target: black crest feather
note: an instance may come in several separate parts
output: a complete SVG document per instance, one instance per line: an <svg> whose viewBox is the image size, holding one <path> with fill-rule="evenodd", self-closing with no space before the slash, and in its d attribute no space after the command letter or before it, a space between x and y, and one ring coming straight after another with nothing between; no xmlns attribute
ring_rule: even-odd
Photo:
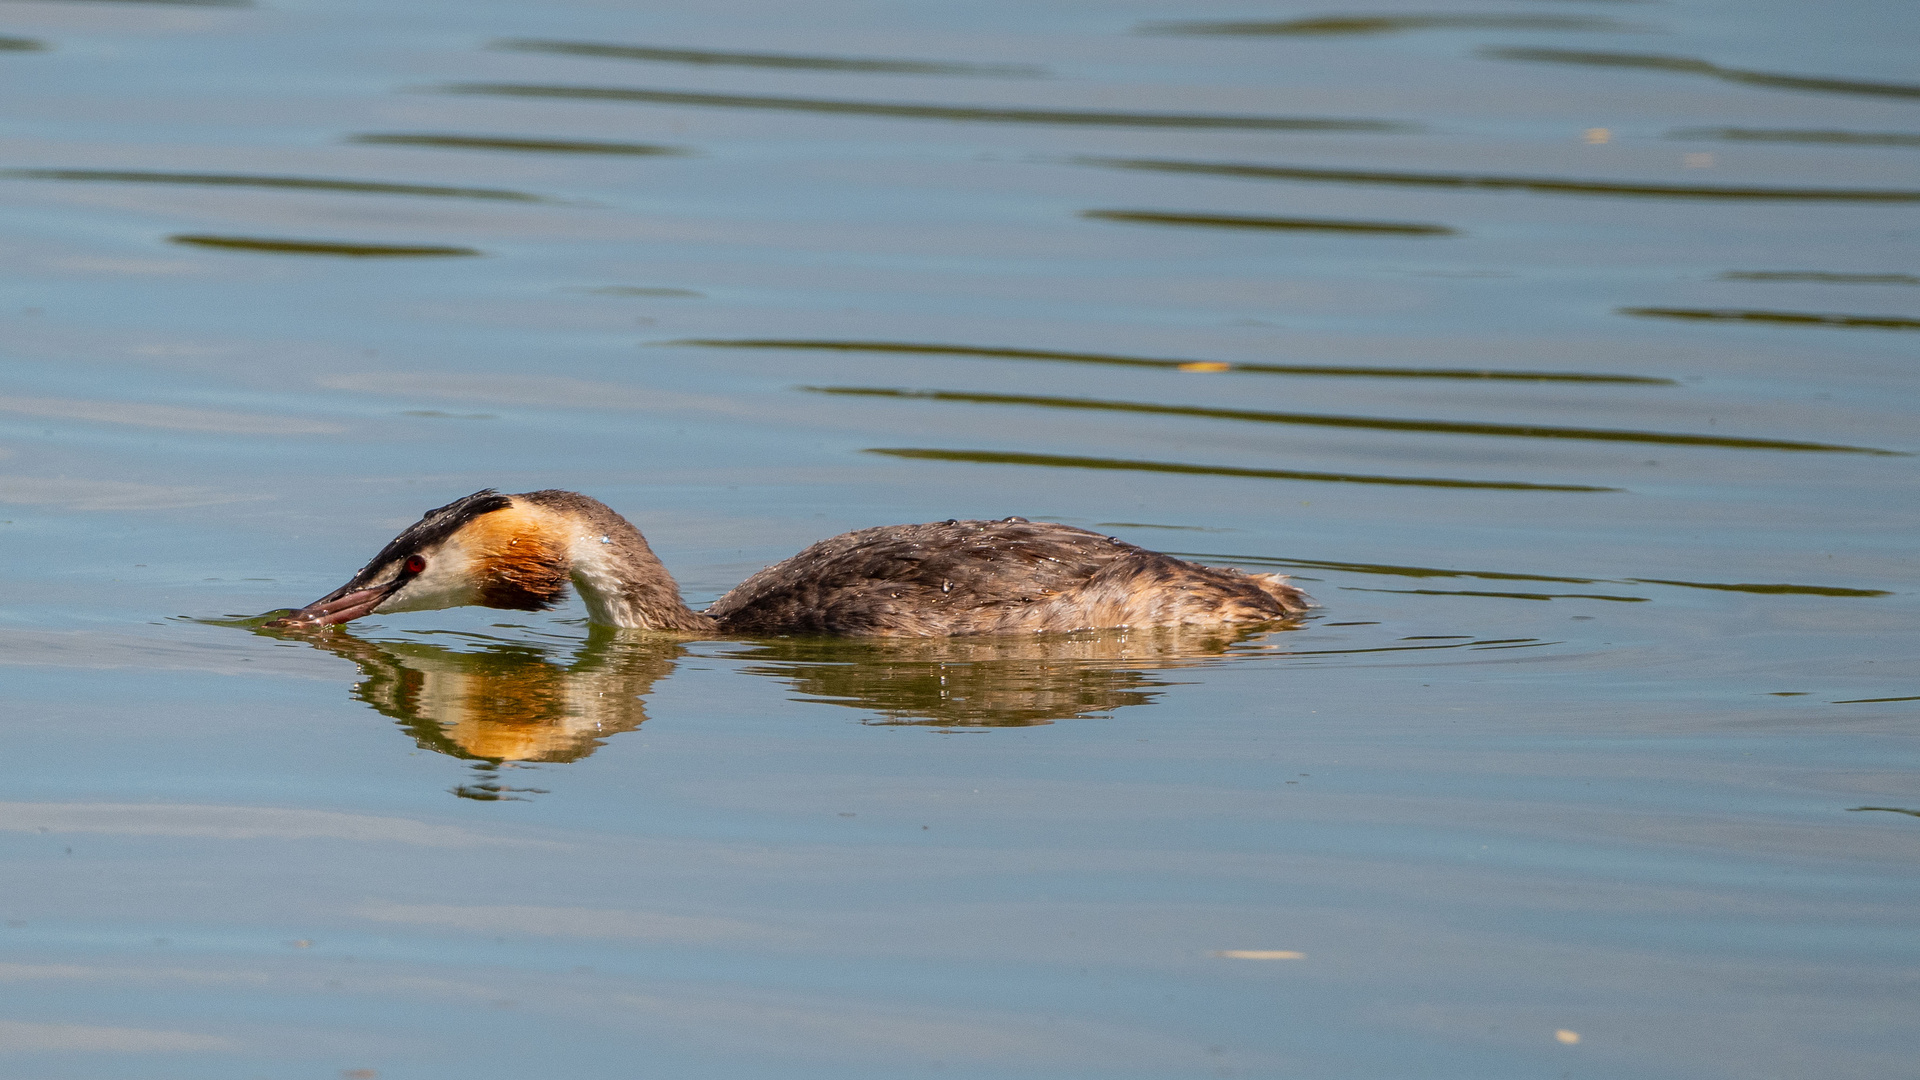
<svg viewBox="0 0 1920 1080"><path fill-rule="evenodd" d="M512 499L490 488L481 490L437 508L426 511L420 520L399 534L357 573L347 590L363 587L377 570L419 550L440 543L479 516L509 507Z"/></svg>

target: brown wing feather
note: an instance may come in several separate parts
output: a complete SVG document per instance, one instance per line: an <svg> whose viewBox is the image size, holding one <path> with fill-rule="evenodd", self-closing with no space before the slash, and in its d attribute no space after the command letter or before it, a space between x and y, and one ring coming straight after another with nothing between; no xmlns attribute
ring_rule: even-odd
<svg viewBox="0 0 1920 1080"><path fill-rule="evenodd" d="M1230 571L1206 568L1075 527L1012 518L999 521L957 521L867 529L827 539L751 577L706 610L724 633L933 636L1075 630L1096 627L1225 623L1272 621L1305 609L1308 602L1291 587Z"/></svg>

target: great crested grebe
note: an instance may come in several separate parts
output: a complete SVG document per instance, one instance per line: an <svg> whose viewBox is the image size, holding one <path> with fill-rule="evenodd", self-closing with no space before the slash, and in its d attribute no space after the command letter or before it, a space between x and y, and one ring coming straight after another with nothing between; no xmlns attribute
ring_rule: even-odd
<svg viewBox="0 0 1920 1080"><path fill-rule="evenodd" d="M588 496L553 489L505 496L489 488L430 511L384 547L347 585L269 625L316 628L369 615L476 605L502 609L543 610L559 602L570 579L584 600L593 624L701 636L831 635L924 637L1069 631L1121 627L1208 626L1270 622L1305 612L1313 603L1281 576L1206 567L1081 529L1017 518L876 527L832 537L750 577L701 613L687 608L674 581L637 529L612 509Z"/></svg>

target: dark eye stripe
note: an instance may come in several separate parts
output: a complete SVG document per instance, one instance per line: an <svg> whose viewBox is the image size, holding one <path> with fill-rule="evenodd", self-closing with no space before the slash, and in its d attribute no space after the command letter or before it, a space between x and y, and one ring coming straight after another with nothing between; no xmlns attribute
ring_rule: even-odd
<svg viewBox="0 0 1920 1080"><path fill-rule="evenodd" d="M369 575L393 563L403 551L412 552L437 545L483 514L509 507L512 501L491 489L486 489L427 512L421 519L387 544L361 571L361 576Z"/></svg>

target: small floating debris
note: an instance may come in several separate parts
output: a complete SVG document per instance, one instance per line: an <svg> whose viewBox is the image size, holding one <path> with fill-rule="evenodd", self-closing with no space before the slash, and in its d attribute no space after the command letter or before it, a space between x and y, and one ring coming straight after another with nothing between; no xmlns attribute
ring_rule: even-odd
<svg viewBox="0 0 1920 1080"><path fill-rule="evenodd" d="M481 251L470 247L441 245L409 245L205 235L199 234L177 234L167 238L170 242L188 245L221 249L283 254L358 257L468 257L484 255Z"/></svg>
<svg viewBox="0 0 1920 1080"><path fill-rule="evenodd" d="M44 51L48 48L44 43L31 39L12 37L0 36L0 51Z"/></svg>
<svg viewBox="0 0 1920 1080"><path fill-rule="evenodd" d="M1555 1039L1562 1044L1567 1045L1576 1045L1581 1041L1581 1037L1578 1033L1568 1029L1557 1029L1554 1034Z"/></svg>
<svg viewBox="0 0 1920 1080"><path fill-rule="evenodd" d="M1234 959L1257 960L1297 960L1306 958L1306 953L1292 950L1220 950L1210 953L1214 957Z"/></svg>

